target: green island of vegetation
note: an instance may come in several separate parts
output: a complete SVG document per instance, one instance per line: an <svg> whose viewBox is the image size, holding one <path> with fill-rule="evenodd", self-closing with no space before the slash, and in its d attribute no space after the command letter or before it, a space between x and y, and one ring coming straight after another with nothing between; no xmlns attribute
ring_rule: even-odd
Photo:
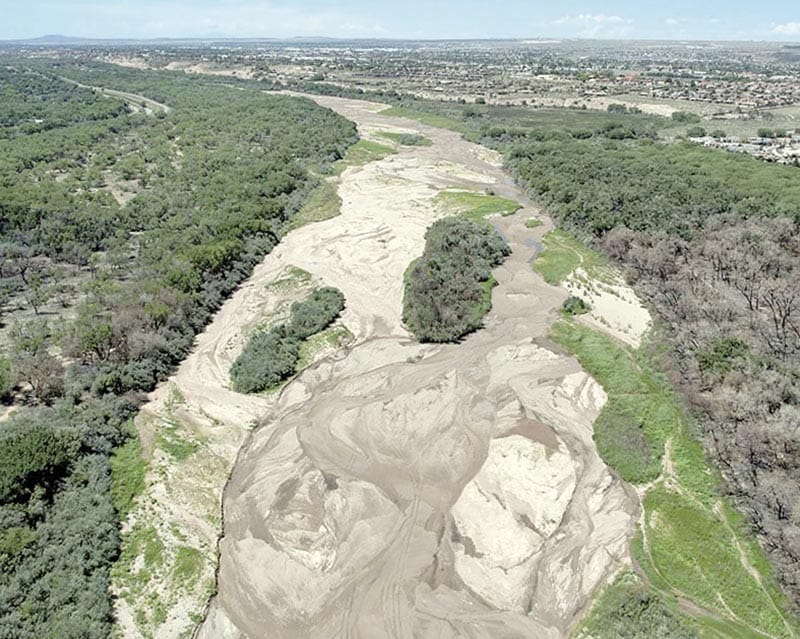
<svg viewBox="0 0 800 639"><path fill-rule="evenodd" d="M412 263L407 271L403 304L403 321L421 342L452 342L479 328L485 315L491 309L491 289L496 283L491 274L491 268L500 264L511 251L504 240L490 227L462 217L449 217L436 222L426 231L424 254Z"/></svg>
<svg viewBox="0 0 800 639"><path fill-rule="evenodd" d="M259 330L250 337L242 352L233 363L230 372L233 387L237 392L248 393L260 392L274 388L296 373L303 343L330 326L344 308L344 297L340 290L330 287L316 289L305 300L292 304L289 321L267 330Z"/></svg>
<svg viewBox="0 0 800 639"><path fill-rule="evenodd" d="M361 167L371 162L379 160L397 152L393 147L370 140L367 140L362 138L349 147L344 157L333 165L333 170L334 174L339 174L349 167Z"/></svg>

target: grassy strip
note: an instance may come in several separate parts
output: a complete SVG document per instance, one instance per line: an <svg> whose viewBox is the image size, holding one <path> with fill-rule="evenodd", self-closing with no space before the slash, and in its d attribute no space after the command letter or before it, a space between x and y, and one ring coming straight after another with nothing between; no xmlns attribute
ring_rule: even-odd
<svg viewBox="0 0 800 639"><path fill-rule="evenodd" d="M318 222L330 219L339 215L342 202L333 183L323 180L312 193L298 213L293 217L289 226L289 230L293 230L301 227L307 224Z"/></svg>
<svg viewBox="0 0 800 639"><path fill-rule="evenodd" d="M533 268L542 275L546 282L554 286L563 282L579 265L591 275L603 280L608 278L603 272L607 267L607 261L603 256L587 247L572 236L557 228L546 235L543 239L544 250L539 254Z"/></svg>
<svg viewBox="0 0 800 639"><path fill-rule="evenodd" d="M445 208L450 212L461 215L475 222L481 222L488 216L498 214L504 216L511 215L521 208L520 204L512 200L492 195L462 190L446 190L438 193L434 199L435 203Z"/></svg>
<svg viewBox="0 0 800 639"><path fill-rule="evenodd" d="M379 131L377 135L403 146L431 146L433 141L421 135L410 133L400 133L385 131Z"/></svg>
<svg viewBox="0 0 800 639"><path fill-rule="evenodd" d="M795 621L786 612L786 605L761 549L751 540L742 521L717 493L719 478L706 461L702 446L689 431L686 417L680 402L657 367L657 353L650 347L636 351L619 345L611 339L566 319L556 323L550 337L570 350L590 374L603 385L610 399L595 424L595 439L603 459L626 480L635 483L654 482L642 503L645 511L643 537L633 551L653 586L667 598L685 598L708 613L695 618L702 636L723 637L749 636L796 637L799 631Z"/></svg>
<svg viewBox="0 0 800 639"><path fill-rule="evenodd" d="M681 409L671 392L667 381L652 368L646 356L639 352L621 348L608 337L573 322L562 320L553 325L551 337L576 355L585 369L602 384L610 399L595 423L595 440L602 458L629 483L643 483L655 480L661 472L664 447L667 440L673 434L681 416Z"/></svg>
<svg viewBox="0 0 800 639"><path fill-rule="evenodd" d="M145 485L145 477L147 464L143 457L142 447L137 433L134 432L127 442L116 449L109 460L111 471L111 498L121 521L125 519L133 507L136 497L143 492Z"/></svg>
<svg viewBox="0 0 800 639"><path fill-rule="evenodd" d="M406 107L390 107L379 112L382 115L409 118L430 126L452 130L461 133L467 133L467 127L461 122L447 116L421 111Z"/></svg>
<svg viewBox="0 0 800 639"><path fill-rule="evenodd" d="M334 165L332 170L334 175L340 175L347 167L361 167L371 162L379 160L392 154L396 153L395 149L389 146L361 138L356 143L349 147L343 159L338 162Z"/></svg>
<svg viewBox="0 0 800 639"><path fill-rule="evenodd" d="M488 279L480 283L481 294L479 300L471 309L470 321L476 324L481 323L484 317L492 308L492 290L498 283L494 276L490 276Z"/></svg>

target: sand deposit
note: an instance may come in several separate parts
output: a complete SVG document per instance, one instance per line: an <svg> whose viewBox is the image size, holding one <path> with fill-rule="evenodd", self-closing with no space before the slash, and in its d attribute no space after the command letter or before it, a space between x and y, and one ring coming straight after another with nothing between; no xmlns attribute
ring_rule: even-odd
<svg viewBox="0 0 800 639"><path fill-rule="evenodd" d="M259 419L261 425L244 443L224 494L224 535L221 540L218 593L198 634L204 639L483 637L487 638L564 637L600 586L629 562L627 544L636 524L636 497L608 472L592 442L592 424L606 397L571 357L556 352L544 339L567 292L546 285L529 267L541 237L552 225L528 230L523 223L538 212L499 167L498 158L452 133L377 113L381 106L328 97L314 99L355 121L364 135L391 129L417 132L434 141L432 146L403 148L395 155L343 173L339 187L343 215L292 231L256 272L247 287L265 286L294 265L344 292L348 304L342 320L356 338L349 348L310 367L272 400L235 396L225 389L229 359L218 340L253 315L246 296L236 294L200 340L201 352L177 373L187 403L200 402L227 424ZM483 329L457 345L417 345L401 324L402 276L408 264L422 252L424 231L440 213L432 199L441 188L486 189L525 205L515 216L493 220L514 253L495 273L494 307Z"/></svg>

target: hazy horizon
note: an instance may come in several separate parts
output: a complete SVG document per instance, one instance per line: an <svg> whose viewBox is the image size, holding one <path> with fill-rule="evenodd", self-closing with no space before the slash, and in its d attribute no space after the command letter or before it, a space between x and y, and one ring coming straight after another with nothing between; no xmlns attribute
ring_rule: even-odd
<svg viewBox="0 0 800 639"><path fill-rule="evenodd" d="M500 8L471 0L460 2L445 0L434 5L420 0L409 0L401 5L360 0L305 0L301 2L241 0L200 1L174 0L143 0L133 5L115 0L104 2L93 0L65 3L35 0L23 4L4 1L6 19L0 27L1 40L21 40L56 34L74 38L116 40L209 38L244 39L281 39L319 37L350 39L444 40L453 39L583 39L753 41L800 42L800 11L796 3L782 0L755 5L741 0L726 2L714 0L701 4L678 0L667 6L645 7L629 0L590 3L567 0L557 6L508 0Z"/></svg>

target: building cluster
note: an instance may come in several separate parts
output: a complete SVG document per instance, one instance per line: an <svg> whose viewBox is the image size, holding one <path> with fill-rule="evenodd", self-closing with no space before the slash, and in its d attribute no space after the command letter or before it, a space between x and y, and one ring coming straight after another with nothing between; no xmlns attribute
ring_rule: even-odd
<svg viewBox="0 0 800 639"><path fill-rule="evenodd" d="M784 137L776 138L752 137L746 140L741 140L737 138L716 138L709 136L704 136L690 139L694 142L710 148L716 148L733 152L746 153L766 161L796 166L800 166L800 132L793 132Z"/></svg>

